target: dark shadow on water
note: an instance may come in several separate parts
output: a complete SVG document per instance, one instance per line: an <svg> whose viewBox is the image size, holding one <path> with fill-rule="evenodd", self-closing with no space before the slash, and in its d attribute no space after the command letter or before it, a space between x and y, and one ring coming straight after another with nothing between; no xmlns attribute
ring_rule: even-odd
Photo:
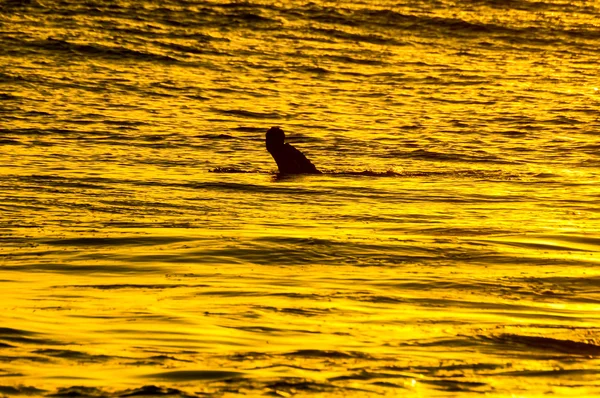
<svg viewBox="0 0 600 398"><path fill-rule="evenodd" d="M13 395L38 396L41 396L48 391L34 387L28 386L24 386L0 386L0 394Z"/></svg>
<svg viewBox="0 0 600 398"><path fill-rule="evenodd" d="M175 381L184 381L207 380L219 380L237 378L241 377L245 373L232 371L208 370L184 370L180 371L174 371L151 374L146 376L141 377L147 378L164 380Z"/></svg>

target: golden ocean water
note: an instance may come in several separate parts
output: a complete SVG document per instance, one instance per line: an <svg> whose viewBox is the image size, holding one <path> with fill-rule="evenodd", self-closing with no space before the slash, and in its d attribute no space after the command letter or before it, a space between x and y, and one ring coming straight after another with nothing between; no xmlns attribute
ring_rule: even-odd
<svg viewBox="0 0 600 398"><path fill-rule="evenodd" d="M597 72L600 43L600 5L597 1L532 0L494 1L211 1L5 0L0 7L0 395L61 397L214 396L590 397L600 395L600 83ZM263 140L270 126L282 126L292 144L306 155L324 174L280 176Z"/></svg>

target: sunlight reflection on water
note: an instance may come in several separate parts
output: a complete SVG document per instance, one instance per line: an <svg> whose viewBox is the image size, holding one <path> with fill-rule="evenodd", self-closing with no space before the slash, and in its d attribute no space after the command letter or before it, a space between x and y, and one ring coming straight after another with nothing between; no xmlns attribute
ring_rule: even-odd
<svg viewBox="0 0 600 398"><path fill-rule="evenodd" d="M100 396L167 395L358 395L455 396L459 394L589 396L598 395L600 251L597 90L598 6L585 2L468 2L464 4L331 2L203 2L73 3L48 0L2 4L0 18L6 27L0 52L0 283L3 293L0 338L0 393L8 395ZM303 151L325 174L279 176L263 142L266 129L279 124L292 144Z"/></svg>

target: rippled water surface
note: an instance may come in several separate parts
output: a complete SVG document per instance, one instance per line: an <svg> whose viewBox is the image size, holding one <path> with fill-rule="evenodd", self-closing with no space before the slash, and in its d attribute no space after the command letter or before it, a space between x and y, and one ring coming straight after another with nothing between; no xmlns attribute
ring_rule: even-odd
<svg viewBox="0 0 600 398"><path fill-rule="evenodd" d="M0 7L0 395L61 396L436 396L596 396L600 394L600 129L598 62L600 43L600 5L594 1L381 1L287 2L6 0ZM265 130L278 124L324 174L280 176L264 144Z"/></svg>

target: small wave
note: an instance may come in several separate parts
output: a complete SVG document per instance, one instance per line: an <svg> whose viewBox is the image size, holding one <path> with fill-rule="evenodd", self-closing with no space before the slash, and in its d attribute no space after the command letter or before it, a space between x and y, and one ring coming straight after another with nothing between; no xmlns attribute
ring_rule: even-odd
<svg viewBox="0 0 600 398"><path fill-rule="evenodd" d="M255 4L250 7L226 7L225 4L214 5L222 10L216 10L216 8L203 7L200 15L204 18L198 19L197 17L198 13L190 13L184 10L176 10L169 7L160 7L153 9L152 15L146 15L149 20L159 21L163 24L173 27L183 28L187 28L211 26L232 28L233 25L237 28L247 26L251 26L253 30L258 30L265 27L280 26L281 22L279 20L270 18L261 14L261 9Z"/></svg>
<svg viewBox="0 0 600 398"><path fill-rule="evenodd" d="M329 309L313 308L288 308L284 307L282 308L267 306L255 305L254 308L258 310L265 311L295 315L305 317L313 317L327 315L333 312L333 311Z"/></svg>
<svg viewBox="0 0 600 398"><path fill-rule="evenodd" d="M141 377L147 378L174 381L186 381L209 380L219 380L239 378L245 374L241 372L216 370L181 370L179 371L172 371L152 374Z"/></svg>
<svg viewBox="0 0 600 398"><path fill-rule="evenodd" d="M106 265L102 264L82 265L73 264L68 262L55 262L57 263L40 264L36 264L34 269L30 264L26 263L8 266L4 264L4 268L16 271L27 272L54 273L59 273L69 275L88 275L97 273L100 274L113 274L117 275L128 274L143 274L160 272L164 271L163 267L145 264L141 266L135 265L130 266L121 264L117 265ZM101 257L97 254L83 254L78 257L83 259L87 259L96 261ZM50 342L44 341L39 343L43 345L50 345ZM61 343L51 343L53 344L63 344Z"/></svg>
<svg viewBox="0 0 600 398"><path fill-rule="evenodd" d="M311 330L303 329L277 328L265 326L222 326L222 327L234 329L246 332L254 333L258 333L262 335L278 335L285 336L286 334L291 332L297 334L318 334L321 332Z"/></svg>
<svg viewBox="0 0 600 398"><path fill-rule="evenodd" d="M86 237L67 239L48 239L40 240L41 243L54 246L65 246L88 247L97 246L95 247L108 246L139 246L175 243L182 242L186 242L192 240L192 238L163 236L155 236L141 237L137 236L127 237L97 237Z"/></svg>
<svg viewBox="0 0 600 398"><path fill-rule="evenodd" d="M405 175L404 173L391 170L383 171L382 172L369 170L365 170L361 171L324 171L323 174L331 175L346 176L359 176L380 177L400 177Z"/></svg>
<svg viewBox="0 0 600 398"><path fill-rule="evenodd" d="M439 389L450 392L456 393L457 391L464 392L478 392L481 387L487 387L488 384L480 382L465 381L459 380L449 380L443 379L441 380L422 380L421 383L425 384L429 384L435 386Z"/></svg>
<svg viewBox="0 0 600 398"><path fill-rule="evenodd" d="M324 55L324 57L332 60L337 61L343 64L350 64L371 65L375 65L382 66L388 63L381 60L373 59L356 58L345 55L341 56L342 55Z"/></svg>
<svg viewBox="0 0 600 398"><path fill-rule="evenodd" d="M592 236L564 235L528 235L524 236L508 236L490 239L488 241L503 245L548 251L549 250L575 252L600 252L600 238Z"/></svg>
<svg viewBox="0 0 600 398"><path fill-rule="evenodd" d="M357 11L357 12L363 15L367 21L381 25L394 27L397 28L411 28L417 25L433 25L437 27L443 26L444 20L438 17L425 17L400 13L400 12L384 9L365 9ZM445 23L451 23L455 28L460 28L461 26L456 26L460 20L452 19L448 19ZM472 25L465 22L462 27L470 27Z"/></svg>
<svg viewBox="0 0 600 398"><path fill-rule="evenodd" d="M321 174L316 175L327 175L350 176L361 176L384 177L395 177L404 176L407 174L397 172L390 170L382 172L373 171L369 170L365 170L361 171L325 171ZM213 169L209 169L209 172L214 173L225 173L229 174L242 173L253 173L264 174L279 175L275 172L264 171L258 170L246 170L240 169L233 167L217 167ZM305 176L311 175L310 173Z"/></svg>
<svg viewBox="0 0 600 398"><path fill-rule="evenodd" d="M462 380L455 380L443 378L430 380L424 379L419 380L420 383L431 385L436 389L454 393L459 392L480 392L481 387L489 387L486 383ZM329 379L331 381L362 380L391 379L404 379L413 380L414 376L413 373L414 369L410 368L407 374L383 372L375 372L371 370L362 369L358 372L352 374L339 376ZM403 388L408 388L411 384L402 385L385 381L379 381L372 384L388 387Z"/></svg>
<svg viewBox="0 0 600 398"><path fill-rule="evenodd" d="M139 388L135 388L124 390L116 396L123 397L134 397L138 396L143 397L163 396L176 397L180 397L185 398L194 397L197 395L190 395L181 390L174 388L161 387L152 385L147 385ZM106 396L103 393L102 396Z"/></svg>
<svg viewBox="0 0 600 398"><path fill-rule="evenodd" d="M245 22L256 23L260 23L275 22L279 23L279 21L274 20L256 13L250 12L242 12L228 15L228 17L233 19L235 21L241 20Z"/></svg>
<svg viewBox="0 0 600 398"><path fill-rule="evenodd" d="M8 138L0 137L0 146L3 145L26 145L20 141Z"/></svg>
<svg viewBox="0 0 600 398"><path fill-rule="evenodd" d="M209 287L209 285L205 285L197 284L193 285L185 284L104 284L102 285L73 285L57 286L53 286L53 288L67 288L86 289L109 290L119 290L123 289L128 290L138 289L159 290L179 288L186 288Z"/></svg>
<svg viewBox="0 0 600 398"><path fill-rule="evenodd" d="M418 159L439 161L458 162L470 162L468 163L477 162L484 163L507 164L514 164L517 162L503 159L491 154L476 155L461 153L448 153L422 149L418 149L411 152L391 152L384 157L397 158L403 158Z"/></svg>
<svg viewBox="0 0 600 398"><path fill-rule="evenodd" d="M575 355L582 355L586 356L593 355L600 355L600 346L592 343L583 342L579 342L571 340L564 340L538 336L529 336L513 334L500 334L502 335L490 337L490 340L500 344L512 346L516 348L523 347L527 349L535 349L545 351L551 351Z"/></svg>
<svg viewBox="0 0 600 398"><path fill-rule="evenodd" d="M297 176L312 176L367 177L384 177L407 178L432 177L459 178L488 179L511 180L517 180L532 177L532 175L525 175L505 172L498 170L459 170L437 171L398 171L391 169L385 171L363 170L332 170L322 169L322 174L300 174ZM261 170L257 169L253 170L246 170L233 167L216 167L207 171L214 173L234 174L239 173L246 173L265 174L292 178L296 175L281 175L276 172Z"/></svg>
<svg viewBox="0 0 600 398"><path fill-rule="evenodd" d="M20 98L20 97L10 94L4 93L0 93L0 100L15 100ZM1 78L2 79L0 75L0 82L1 80L2 82Z"/></svg>
<svg viewBox="0 0 600 398"><path fill-rule="evenodd" d="M305 66L303 66L298 68L299 70L303 72L321 75L325 74L329 74L333 72L323 67Z"/></svg>
<svg viewBox="0 0 600 398"><path fill-rule="evenodd" d="M362 352L356 351L345 351L329 350L307 349L291 352L284 355L286 356L290 356L295 358L299 357L306 358L313 358L336 359L374 359L374 357L368 354Z"/></svg>
<svg viewBox="0 0 600 398"><path fill-rule="evenodd" d="M53 397L87 397L92 398L115 397L180 397L187 398L196 397L176 388L160 387L152 385L148 385L136 388L132 388L117 392L107 391L98 387L75 386L69 387L59 387L54 393L46 396ZM24 388L31 388L35 390L38 390L32 387L18 387L20 392ZM38 395L37 393L35 394L26 394L29 395ZM39 390L46 392L45 390Z"/></svg>
<svg viewBox="0 0 600 398"><path fill-rule="evenodd" d="M359 24L358 20L353 16L348 14L348 10L340 8L319 6L312 2L310 2L303 7L296 8L290 11L289 12L292 17L307 19L311 20L315 22L326 23L349 26L358 26Z"/></svg>
<svg viewBox="0 0 600 398"><path fill-rule="evenodd" d="M18 128L12 129L0 128L0 133L10 134L14 135L31 136L46 136L55 133L56 129L41 129L31 127L33 128Z"/></svg>
<svg viewBox="0 0 600 398"><path fill-rule="evenodd" d="M505 368L506 365L494 363L479 363L474 363L449 364L441 363L436 366L417 365L415 366L405 366L391 365L383 366L382 369L391 370L402 372L412 372L416 371L434 376L441 373L461 371L473 371L477 372L494 371ZM459 348L460 347L472 347L475 345L462 336L458 338L438 338L424 343L418 344L418 346L425 347L447 346Z"/></svg>
<svg viewBox="0 0 600 398"><path fill-rule="evenodd" d="M336 29L315 28L311 28L308 32L314 33L325 36L329 38L334 38L346 40L352 42L364 42L373 44L388 45L406 45L406 43L401 42L393 38L385 37L375 34L361 34L351 33Z"/></svg>
<svg viewBox="0 0 600 398"><path fill-rule="evenodd" d="M44 396L48 391L43 389L35 388L37 387L18 385L20 386L0 386L0 393L5 394L8 396L14 395L35 396ZM6 375L1 376L14 376L11 374ZM0 10L3 8L0 6Z"/></svg>
<svg viewBox="0 0 600 398"><path fill-rule="evenodd" d="M229 372L217 370L210 371L177 371L160 373L157 377L151 376L144 377L174 382L186 382L187 388L195 391L190 383L197 380L208 382L221 382L220 391L210 394L187 391L179 388L150 385L123 390L113 391L98 387L87 387L83 386L61 387L51 394L47 394L48 397L88 397L92 398L115 397L173 397L190 398L202 396L219 396L236 391L260 392L255 395L277 396L310 395L322 393L344 396L359 392L363 395L372 391L351 387L342 387L326 382L317 382L301 377L286 377L268 378L260 380L244 377L245 373L239 372ZM41 395L48 392L34 387L17 386L19 387L5 387L7 392L24 395ZM4 392L1 388L0 392Z"/></svg>
<svg viewBox="0 0 600 398"><path fill-rule="evenodd" d="M256 127L242 126L238 126L230 129L232 130L244 132L250 132L254 133L258 132L263 133L265 132L266 128L262 127Z"/></svg>
<svg viewBox="0 0 600 398"><path fill-rule="evenodd" d="M234 137L230 135L226 134L202 134L204 135L200 135L196 136L197 138L210 139L212 140L217 139L222 139L226 140L233 139Z"/></svg>
<svg viewBox="0 0 600 398"><path fill-rule="evenodd" d="M24 8L30 6L36 6L40 7L41 6L39 2L34 0L4 0L0 6L0 10L4 10L8 11L12 8Z"/></svg>
<svg viewBox="0 0 600 398"><path fill-rule="evenodd" d="M591 13L595 15L596 11L592 5L583 5L586 3L556 2L555 3L535 0L505 0L501 1L497 0L467 0L466 3L473 3L477 5L482 5L501 10L510 10L514 9L518 10L538 12L542 11L547 12L565 12L569 13L573 12L582 13Z"/></svg>
<svg viewBox="0 0 600 398"><path fill-rule="evenodd" d="M200 48L193 46L184 45L176 43L172 43L168 42L167 43L161 42L155 42L159 45L164 48L175 51L178 53L186 54L205 55L221 55L220 52L211 47L204 47Z"/></svg>
<svg viewBox="0 0 600 398"><path fill-rule="evenodd" d="M271 113L251 111L238 109L221 109L213 108L212 110L217 113L230 116L238 116L247 118L260 119L281 119L283 116L275 112Z"/></svg>
<svg viewBox="0 0 600 398"><path fill-rule="evenodd" d="M539 25L519 26L511 26L500 23L488 23L481 21L469 21L455 17L445 17L409 14L391 10L381 9L362 9L354 11L349 15L331 12L326 16L312 16L317 19L348 26L355 26L357 21L361 21L361 24L378 25L389 29L400 30L442 32L446 35L462 38L463 37L482 36L491 37L510 43L517 41L552 45L556 43L558 35L569 37L598 38L597 30L591 28L581 29L566 29L555 25L548 27ZM580 13L582 7L575 7ZM327 12L326 7L321 12Z"/></svg>
<svg viewBox="0 0 600 398"><path fill-rule="evenodd" d="M0 340L8 341L13 343L24 344L49 345L63 345L69 343L64 343L60 342L50 339L44 338L38 333L24 330L5 327L0 327Z"/></svg>
<svg viewBox="0 0 600 398"><path fill-rule="evenodd" d="M39 355L46 356L53 358L58 358L77 361L79 363L102 363L107 362L114 359L122 359L123 357L104 355L94 355L79 351L70 350L62 349L39 349L32 352Z"/></svg>
<svg viewBox="0 0 600 398"><path fill-rule="evenodd" d="M209 169L209 172L214 173L225 173L229 174L244 173L260 173L257 171L243 170L232 167L217 167L213 169Z"/></svg>
<svg viewBox="0 0 600 398"><path fill-rule="evenodd" d="M570 340L561 340L548 337L530 336L524 336L513 334L504 334L498 337L502 341L511 343L522 344L528 347L541 349L545 351L550 350L569 354L590 355L600 355L600 346L592 343L587 343Z"/></svg>
<svg viewBox="0 0 600 398"><path fill-rule="evenodd" d="M79 44L60 39L48 38L47 40L26 42L21 43L25 46L53 51L72 53L115 60L129 59L139 61L181 62L179 60L169 56L139 51L121 47L111 47L99 44Z"/></svg>

